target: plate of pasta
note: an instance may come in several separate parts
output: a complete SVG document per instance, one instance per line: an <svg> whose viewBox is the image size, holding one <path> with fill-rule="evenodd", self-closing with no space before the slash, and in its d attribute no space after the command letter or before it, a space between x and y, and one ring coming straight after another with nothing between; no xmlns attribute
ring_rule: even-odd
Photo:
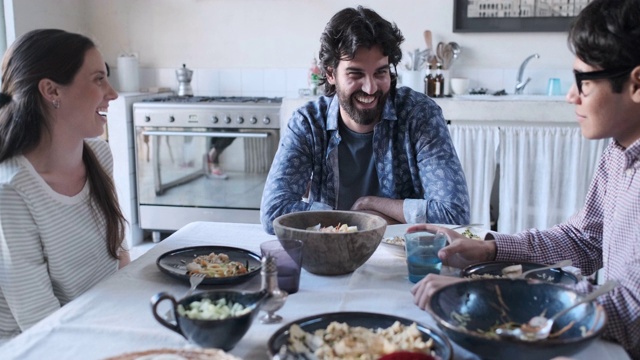
<svg viewBox="0 0 640 360"><path fill-rule="evenodd" d="M245 282L260 273L261 264L259 255L244 249L225 246L197 246L177 249L167 252L158 257L156 264L160 271L175 278L188 282L191 275L201 273L205 275L202 284L214 285L221 284L235 284Z"/></svg>
<svg viewBox="0 0 640 360"><path fill-rule="evenodd" d="M408 319L391 315L365 312L335 312L306 317L292 322L282 327L273 334L268 342L268 350L271 357L278 355L282 358L327 360L325 359L377 359L385 355L397 352L415 352L430 355L436 359L447 360L452 359L453 351L451 345L445 336L441 333Z"/></svg>

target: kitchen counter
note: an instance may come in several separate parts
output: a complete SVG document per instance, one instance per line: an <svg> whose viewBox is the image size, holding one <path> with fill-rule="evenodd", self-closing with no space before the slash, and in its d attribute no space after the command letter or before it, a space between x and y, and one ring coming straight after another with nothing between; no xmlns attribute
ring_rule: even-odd
<svg viewBox="0 0 640 360"><path fill-rule="evenodd" d="M471 122L488 122L506 125L548 125L577 126L574 111L574 105L567 103L564 97L550 97L539 95L493 96L488 95L469 96L434 99L442 109L445 119L454 122L466 123ZM284 98L281 109L281 128L285 127L293 112L307 102L315 100L315 97L304 97L302 98Z"/></svg>
<svg viewBox="0 0 640 360"><path fill-rule="evenodd" d="M507 122L511 125L517 125L523 123L532 123L552 125L576 125L574 105L567 103L563 97L529 96L508 96L504 97L496 96L482 96L477 99L473 99L469 96L461 98L454 97L450 98L439 98L435 100L441 108L446 119L455 122L460 121Z"/></svg>

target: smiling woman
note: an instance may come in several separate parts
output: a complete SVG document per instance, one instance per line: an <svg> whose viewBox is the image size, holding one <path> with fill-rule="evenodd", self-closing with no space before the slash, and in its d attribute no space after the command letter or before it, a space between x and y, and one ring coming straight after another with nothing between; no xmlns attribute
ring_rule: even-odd
<svg viewBox="0 0 640 360"><path fill-rule="evenodd" d="M109 83L105 62L92 41L84 36L53 29L33 30L17 39L7 51L2 64L2 88L0 94L0 205L0 341L20 333L78 296L128 262L128 253L122 246L125 221L119 208L112 179L112 159L108 145L95 137L102 134L106 120L102 113L107 111L109 102L118 96Z"/></svg>

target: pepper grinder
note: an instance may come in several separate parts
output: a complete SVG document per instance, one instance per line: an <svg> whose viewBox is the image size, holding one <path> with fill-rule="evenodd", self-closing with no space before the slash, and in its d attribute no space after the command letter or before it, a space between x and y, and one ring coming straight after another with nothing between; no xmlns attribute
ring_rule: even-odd
<svg viewBox="0 0 640 360"><path fill-rule="evenodd" d="M288 296L288 293L278 287L277 272L277 260L274 256L265 255L261 260L261 276L262 280L261 291L267 291L267 296L261 306L261 310L262 310L268 313L260 318L261 323L266 324L271 324L281 322L282 317L274 313L283 306Z"/></svg>

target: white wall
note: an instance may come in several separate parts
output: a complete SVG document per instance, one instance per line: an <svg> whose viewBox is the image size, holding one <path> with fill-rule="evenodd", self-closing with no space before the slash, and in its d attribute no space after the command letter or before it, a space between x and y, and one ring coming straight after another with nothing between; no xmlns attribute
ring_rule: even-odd
<svg viewBox="0 0 640 360"><path fill-rule="evenodd" d="M86 15L89 5L86 1L80 0L58 0L54 1L40 0L12 0L14 16L15 32L16 37L36 28L58 28L90 35L90 29L87 25L87 19Z"/></svg>
<svg viewBox="0 0 640 360"><path fill-rule="evenodd" d="M107 61L115 66L117 56L123 52L138 52L140 60L143 86L162 86L177 87L174 70L184 63L195 72L192 84L197 95L242 95L295 96L299 88L306 87L307 68L318 51L320 35L326 23L334 13L343 8L360 4L372 8L387 19L396 22L406 38L403 50L424 49L423 30L430 29L433 33L434 43L454 41L462 46L462 54L451 70L453 76L466 76L472 79L471 87L484 87L494 90L504 89L513 93L517 68L524 58L537 51L542 57L530 62L525 73L533 79L524 93L545 93L548 77L560 77L565 92L572 82L571 65L573 57L566 46L566 33L452 33L453 0L362 0L357 2L341 0L83 0L15 0L16 35L34 28L52 26L85 33L96 39Z"/></svg>

